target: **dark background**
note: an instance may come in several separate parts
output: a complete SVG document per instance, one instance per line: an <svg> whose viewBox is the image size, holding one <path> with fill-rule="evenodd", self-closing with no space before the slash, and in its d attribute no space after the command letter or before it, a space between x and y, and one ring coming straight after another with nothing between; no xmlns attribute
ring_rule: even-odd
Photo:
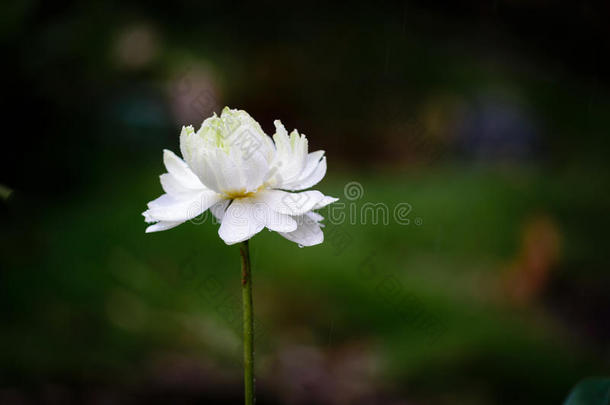
<svg viewBox="0 0 610 405"><path fill-rule="evenodd" d="M367 202L409 206L408 223L357 221L327 224L324 245L302 249L273 233L261 233L252 240L257 328L257 390L262 404L561 404L576 383L586 377L608 375L610 363L610 275L608 271L610 95L608 86L610 27L608 2L495 1L491 2L355 2L347 6L322 3L228 5L223 2L46 2L4 1L0 34L3 51L3 154L0 160L0 315L0 404L45 404L236 403L241 401L239 249L223 244L213 223L185 224L166 232L147 235L141 214L147 202L161 194L162 148L177 151L181 125L196 125L226 105L247 110L271 136L274 118L308 135L310 150L327 150L329 174L316 188L343 200L345 212L362 212Z"/></svg>

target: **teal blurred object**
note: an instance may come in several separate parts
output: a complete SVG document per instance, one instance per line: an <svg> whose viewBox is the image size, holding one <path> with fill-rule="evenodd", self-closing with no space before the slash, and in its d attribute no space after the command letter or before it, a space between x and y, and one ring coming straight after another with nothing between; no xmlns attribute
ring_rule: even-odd
<svg viewBox="0 0 610 405"><path fill-rule="evenodd" d="M564 404L565 405L610 405L610 378L588 378L577 384L568 397Z"/></svg>

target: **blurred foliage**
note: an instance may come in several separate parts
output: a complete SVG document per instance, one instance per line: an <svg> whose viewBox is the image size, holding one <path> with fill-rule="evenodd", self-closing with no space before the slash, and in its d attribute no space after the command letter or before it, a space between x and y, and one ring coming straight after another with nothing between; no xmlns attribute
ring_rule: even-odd
<svg viewBox="0 0 610 405"><path fill-rule="evenodd" d="M252 241L260 403L303 403L558 404L582 377L607 374L610 311L607 239L610 178L607 159L610 118L607 5L584 3L565 5L507 0L456 5L422 2L354 3L349 7L327 4L282 4L281 11L270 4L228 7L222 2L137 3L8 1L3 4L0 38L8 66L2 77L7 105L5 135L11 144L1 161L0 300L0 403L95 403L101 397L113 403L235 403L240 397L238 252L222 243L210 218L202 225L186 224L167 232L145 236L142 216L146 202L160 195L161 149L177 150L180 125L198 122L224 105L247 109L270 134L274 118L308 135L311 149L326 149L330 171L319 189L342 200L344 214L362 213L366 203L409 204L408 224L375 224L363 220L327 225L325 245L302 250L273 233L263 232ZM343 188L355 180L362 186L362 198L350 201Z"/></svg>

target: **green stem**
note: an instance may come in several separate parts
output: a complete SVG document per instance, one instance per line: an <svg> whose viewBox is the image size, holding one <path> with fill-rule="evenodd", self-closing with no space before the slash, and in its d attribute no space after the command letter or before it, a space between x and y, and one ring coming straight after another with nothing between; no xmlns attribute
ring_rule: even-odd
<svg viewBox="0 0 610 405"><path fill-rule="evenodd" d="M243 321L243 339L244 361L244 376L245 398L245 405L253 405L255 401L254 380L253 337L254 339L253 321L252 286L251 267L248 241L243 241L240 247L242 270L242 281Z"/></svg>

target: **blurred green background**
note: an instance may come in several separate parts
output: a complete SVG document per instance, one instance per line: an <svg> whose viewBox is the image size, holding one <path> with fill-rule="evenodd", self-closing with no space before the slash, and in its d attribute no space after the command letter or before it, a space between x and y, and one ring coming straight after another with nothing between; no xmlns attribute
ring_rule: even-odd
<svg viewBox="0 0 610 405"><path fill-rule="evenodd" d="M148 235L141 214L147 202L161 195L162 148L177 151L181 125L196 125L226 105L247 110L272 135L274 118L308 135L311 150L326 149L330 169L316 189L341 199L345 221L326 224L324 245L302 249L274 233L262 232L251 241L257 338L257 387L259 404L560 404L580 379L610 374L610 275L608 271L610 95L608 87L610 29L607 3L579 2L564 6L545 1L441 2L356 2L346 7L322 3L229 5L219 2L4 1L0 36L3 48L4 154L1 160L0 395L1 404L225 404L242 402L239 248L223 244L211 219ZM368 217L350 220L350 212L360 215L370 203L409 209L376 224Z"/></svg>

